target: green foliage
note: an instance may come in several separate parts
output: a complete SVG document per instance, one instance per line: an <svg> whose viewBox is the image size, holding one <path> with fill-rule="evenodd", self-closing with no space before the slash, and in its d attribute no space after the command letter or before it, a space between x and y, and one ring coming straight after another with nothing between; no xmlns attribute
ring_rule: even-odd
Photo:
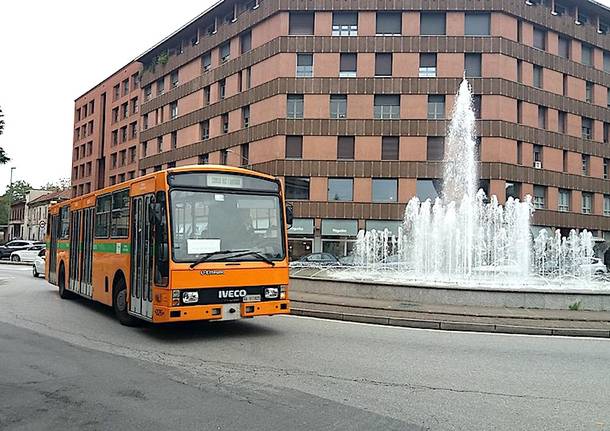
<svg viewBox="0 0 610 431"><path fill-rule="evenodd" d="M164 52L164 53L159 54L157 58L157 64L166 65L169 59L169 55L168 52Z"/></svg>
<svg viewBox="0 0 610 431"><path fill-rule="evenodd" d="M71 185L71 181L70 178L64 177L65 178L60 178L56 181L48 182L44 185L40 188L44 190L55 191L60 191L68 189Z"/></svg>
<svg viewBox="0 0 610 431"><path fill-rule="evenodd" d="M0 224L8 224L9 206L9 201L11 204L18 200L24 199L27 192L32 189L31 185L25 181L20 180L13 182L12 186L7 187L7 189L4 195L0 196Z"/></svg>
<svg viewBox="0 0 610 431"><path fill-rule="evenodd" d="M6 164L10 159L6 154L3 148L1 146L0 149L0 164ZM2 109L0 107L0 135L2 135L3 134L5 125L4 116Z"/></svg>
<svg viewBox="0 0 610 431"><path fill-rule="evenodd" d="M580 300L574 303L569 305L569 309L573 311L579 311L582 305L582 301Z"/></svg>

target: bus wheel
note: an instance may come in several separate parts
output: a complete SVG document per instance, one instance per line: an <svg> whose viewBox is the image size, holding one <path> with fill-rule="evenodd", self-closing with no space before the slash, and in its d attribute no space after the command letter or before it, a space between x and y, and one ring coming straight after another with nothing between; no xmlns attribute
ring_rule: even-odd
<svg viewBox="0 0 610 431"><path fill-rule="evenodd" d="M76 295L65 288L66 279L65 281L65 273L63 265L60 268L58 279L59 291L59 296L63 299L73 299Z"/></svg>
<svg viewBox="0 0 610 431"><path fill-rule="evenodd" d="M138 326L141 321L128 313L127 295L127 291L125 281L121 276L116 282L113 291L113 307L116 315L119 321L122 325L129 326Z"/></svg>

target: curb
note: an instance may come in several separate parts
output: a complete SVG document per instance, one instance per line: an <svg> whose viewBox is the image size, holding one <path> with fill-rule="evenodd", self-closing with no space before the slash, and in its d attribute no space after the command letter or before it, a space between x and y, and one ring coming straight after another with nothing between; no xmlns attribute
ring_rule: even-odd
<svg viewBox="0 0 610 431"><path fill-rule="evenodd" d="M0 260L0 265L7 265L26 266L32 266L33 264L33 262L15 262L8 260Z"/></svg>
<svg viewBox="0 0 610 431"><path fill-rule="evenodd" d="M483 332L513 334L543 335L610 338L610 330L598 329L556 328L528 326L457 322L447 321L405 318L375 316L371 315L314 310L292 306L290 314L318 318L384 325L425 329L432 329L454 331Z"/></svg>

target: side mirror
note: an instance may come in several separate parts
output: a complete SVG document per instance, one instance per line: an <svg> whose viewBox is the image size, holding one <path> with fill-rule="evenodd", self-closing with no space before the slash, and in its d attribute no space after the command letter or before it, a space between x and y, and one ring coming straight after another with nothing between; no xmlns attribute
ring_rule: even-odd
<svg viewBox="0 0 610 431"><path fill-rule="evenodd" d="M286 206L286 223L290 229L291 225L292 227L294 217L293 212L293 206L291 203L287 203Z"/></svg>

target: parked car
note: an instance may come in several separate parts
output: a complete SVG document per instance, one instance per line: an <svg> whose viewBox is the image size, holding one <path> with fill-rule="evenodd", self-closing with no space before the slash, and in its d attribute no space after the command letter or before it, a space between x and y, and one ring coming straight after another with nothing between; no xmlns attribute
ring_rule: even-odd
<svg viewBox="0 0 610 431"><path fill-rule="evenodd" d="M10 255L10 260L14 262L33 262L38 255L40 251L45 249L45 244L36 244L28 247L24 249L17 251L13 251Z"/></svg>
<svg viewBox="0 0 610 431"><path fill-rule="evenodd" d="M604 263L600 258L591 257L579 265L579 268L582 273L588 275L602 275L608 273L608 269Z"/></svg>
<svg viewBox="0 0 610 431"><path fill-rule="evenodd" d="M44 243L40 241L18 240L14 240L6 243L7 244L0 245L0 259L9 258L13 252L17 251L24 250L34 245L44 245Z"/></svg>
<svg viewBox="0 0 610 431"><path fill-rule="evenodd" d="M36 279L40 275L45 275L45 267L46 253L46 249L41 249L38 254L34 260L33 265L33 275Z"/></svg>
<svg viewBox="0 0 610 431"><path fill-rule="evenodd" d="M336 266L340 265L339 259L335 256L329 253L313 253L303 256L297 261L293 262L291 266L298 267L321 267Z"/></svg>

